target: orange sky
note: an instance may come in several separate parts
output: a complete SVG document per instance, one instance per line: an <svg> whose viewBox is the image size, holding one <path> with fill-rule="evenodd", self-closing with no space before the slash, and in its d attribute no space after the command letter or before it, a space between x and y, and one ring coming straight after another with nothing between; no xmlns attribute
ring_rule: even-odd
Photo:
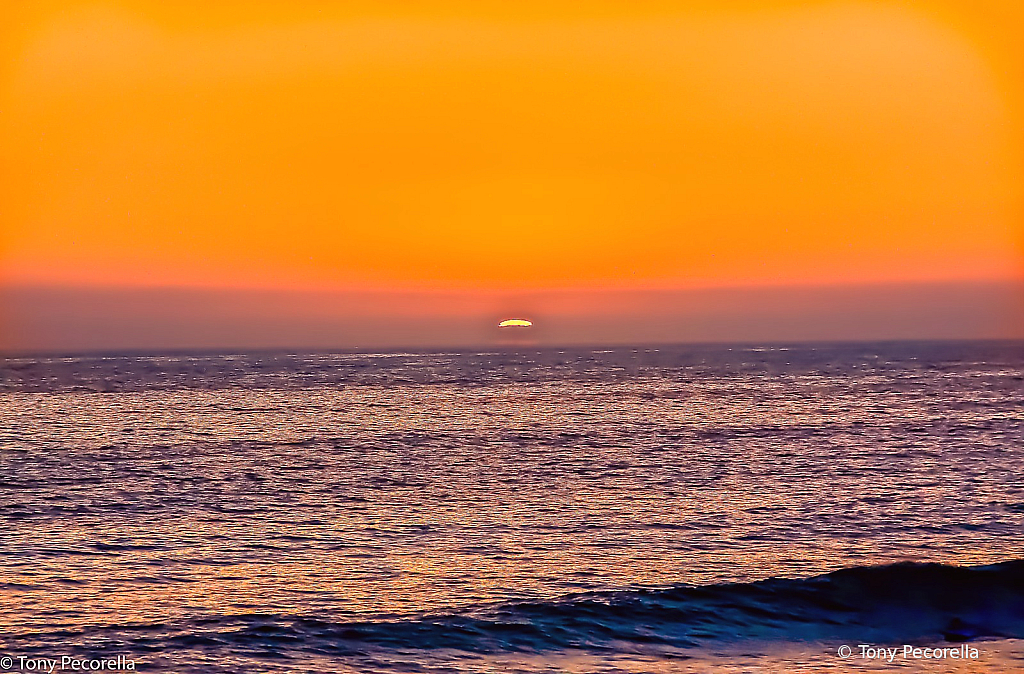
<svg viewBox="0 0 1024 674"><path fill-rule="evenodd" d="M0 87L2 281L10 284L302 288L435 288L491 290L606 287L685 287L1024 278L1023 58L1016 40L1024 31L1022 3L829 2L577 3L396 2L332 3L297 9L295 3L129 2L23 3L5 32Z"/></svg>

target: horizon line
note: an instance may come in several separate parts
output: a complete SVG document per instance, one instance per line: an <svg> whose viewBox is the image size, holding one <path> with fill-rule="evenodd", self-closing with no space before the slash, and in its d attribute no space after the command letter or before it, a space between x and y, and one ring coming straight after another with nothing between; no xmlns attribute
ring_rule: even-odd
<svg viewBox="0 0 1024 674"><path fill-rule="evenodd" d="M376 355L395 356L405 354L429 355L458 354L482 354L494 352L517 353L552 351L571 349L580 351L633 350L657 350L668 347L720 347L730 351L735 347L763 347L773 350L807 349L812 350L816 347L832 348L845 346L930 344L939 345L970 344L1024 344L1024 336L1011 337L947 338L860 338L838 339L774 340L724 339L718 340L626 342L616 343L560 343L525 345L497 344L457 344L428 346L342 347L333 348L296 346L235 348L229 347L205 347L114 349L52 350L18 352L0 348L0 358L7 360L42 358L74 358L196 356L220 356L270 354L291 355Z"/></svg>

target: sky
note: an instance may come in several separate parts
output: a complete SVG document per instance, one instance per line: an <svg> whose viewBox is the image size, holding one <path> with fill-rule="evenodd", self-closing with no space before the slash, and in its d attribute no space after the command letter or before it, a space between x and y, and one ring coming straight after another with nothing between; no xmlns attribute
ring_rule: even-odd
<svg viewBox="0 0 1024 674"><path fill-rule="evenodd" d="M361 2L331 3L146 1L16 2L0 36L0 350L264 346L464 345L487 338L487 328L516 310L539 318L537 335L564 342L1024 336L1024 50L1024 5L1016 1L788 2Z"/></svg>

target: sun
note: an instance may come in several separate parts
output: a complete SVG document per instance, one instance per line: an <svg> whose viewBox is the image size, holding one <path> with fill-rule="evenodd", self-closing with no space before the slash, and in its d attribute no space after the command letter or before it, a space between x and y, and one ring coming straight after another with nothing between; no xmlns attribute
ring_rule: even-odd
<svg viewBox="0 0 1024 674"><path fill-rule="evenodd" d="M499 323L498 327L502 328L507 327L530 327L533 325L532 321L524 319L508 319L504 320Z"/></svg>

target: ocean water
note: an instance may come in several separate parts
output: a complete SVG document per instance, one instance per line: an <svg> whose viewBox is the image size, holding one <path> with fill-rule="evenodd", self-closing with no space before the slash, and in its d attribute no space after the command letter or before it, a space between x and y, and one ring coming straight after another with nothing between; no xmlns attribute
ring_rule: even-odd
<svg viewBox="0 0 1024 674"><path fill-rule="evenodd" d="M0 366L0 651L15 671L28 671L44 658L112 659L151 672L592 672L1024 671L1024 343L979 342L775 346L671 346L606 349L513 349L480 353L198 354L7 358ZM940 648L941 657L914 656L913 648ZM871 649L898 648L891 661Z"/></svg>

